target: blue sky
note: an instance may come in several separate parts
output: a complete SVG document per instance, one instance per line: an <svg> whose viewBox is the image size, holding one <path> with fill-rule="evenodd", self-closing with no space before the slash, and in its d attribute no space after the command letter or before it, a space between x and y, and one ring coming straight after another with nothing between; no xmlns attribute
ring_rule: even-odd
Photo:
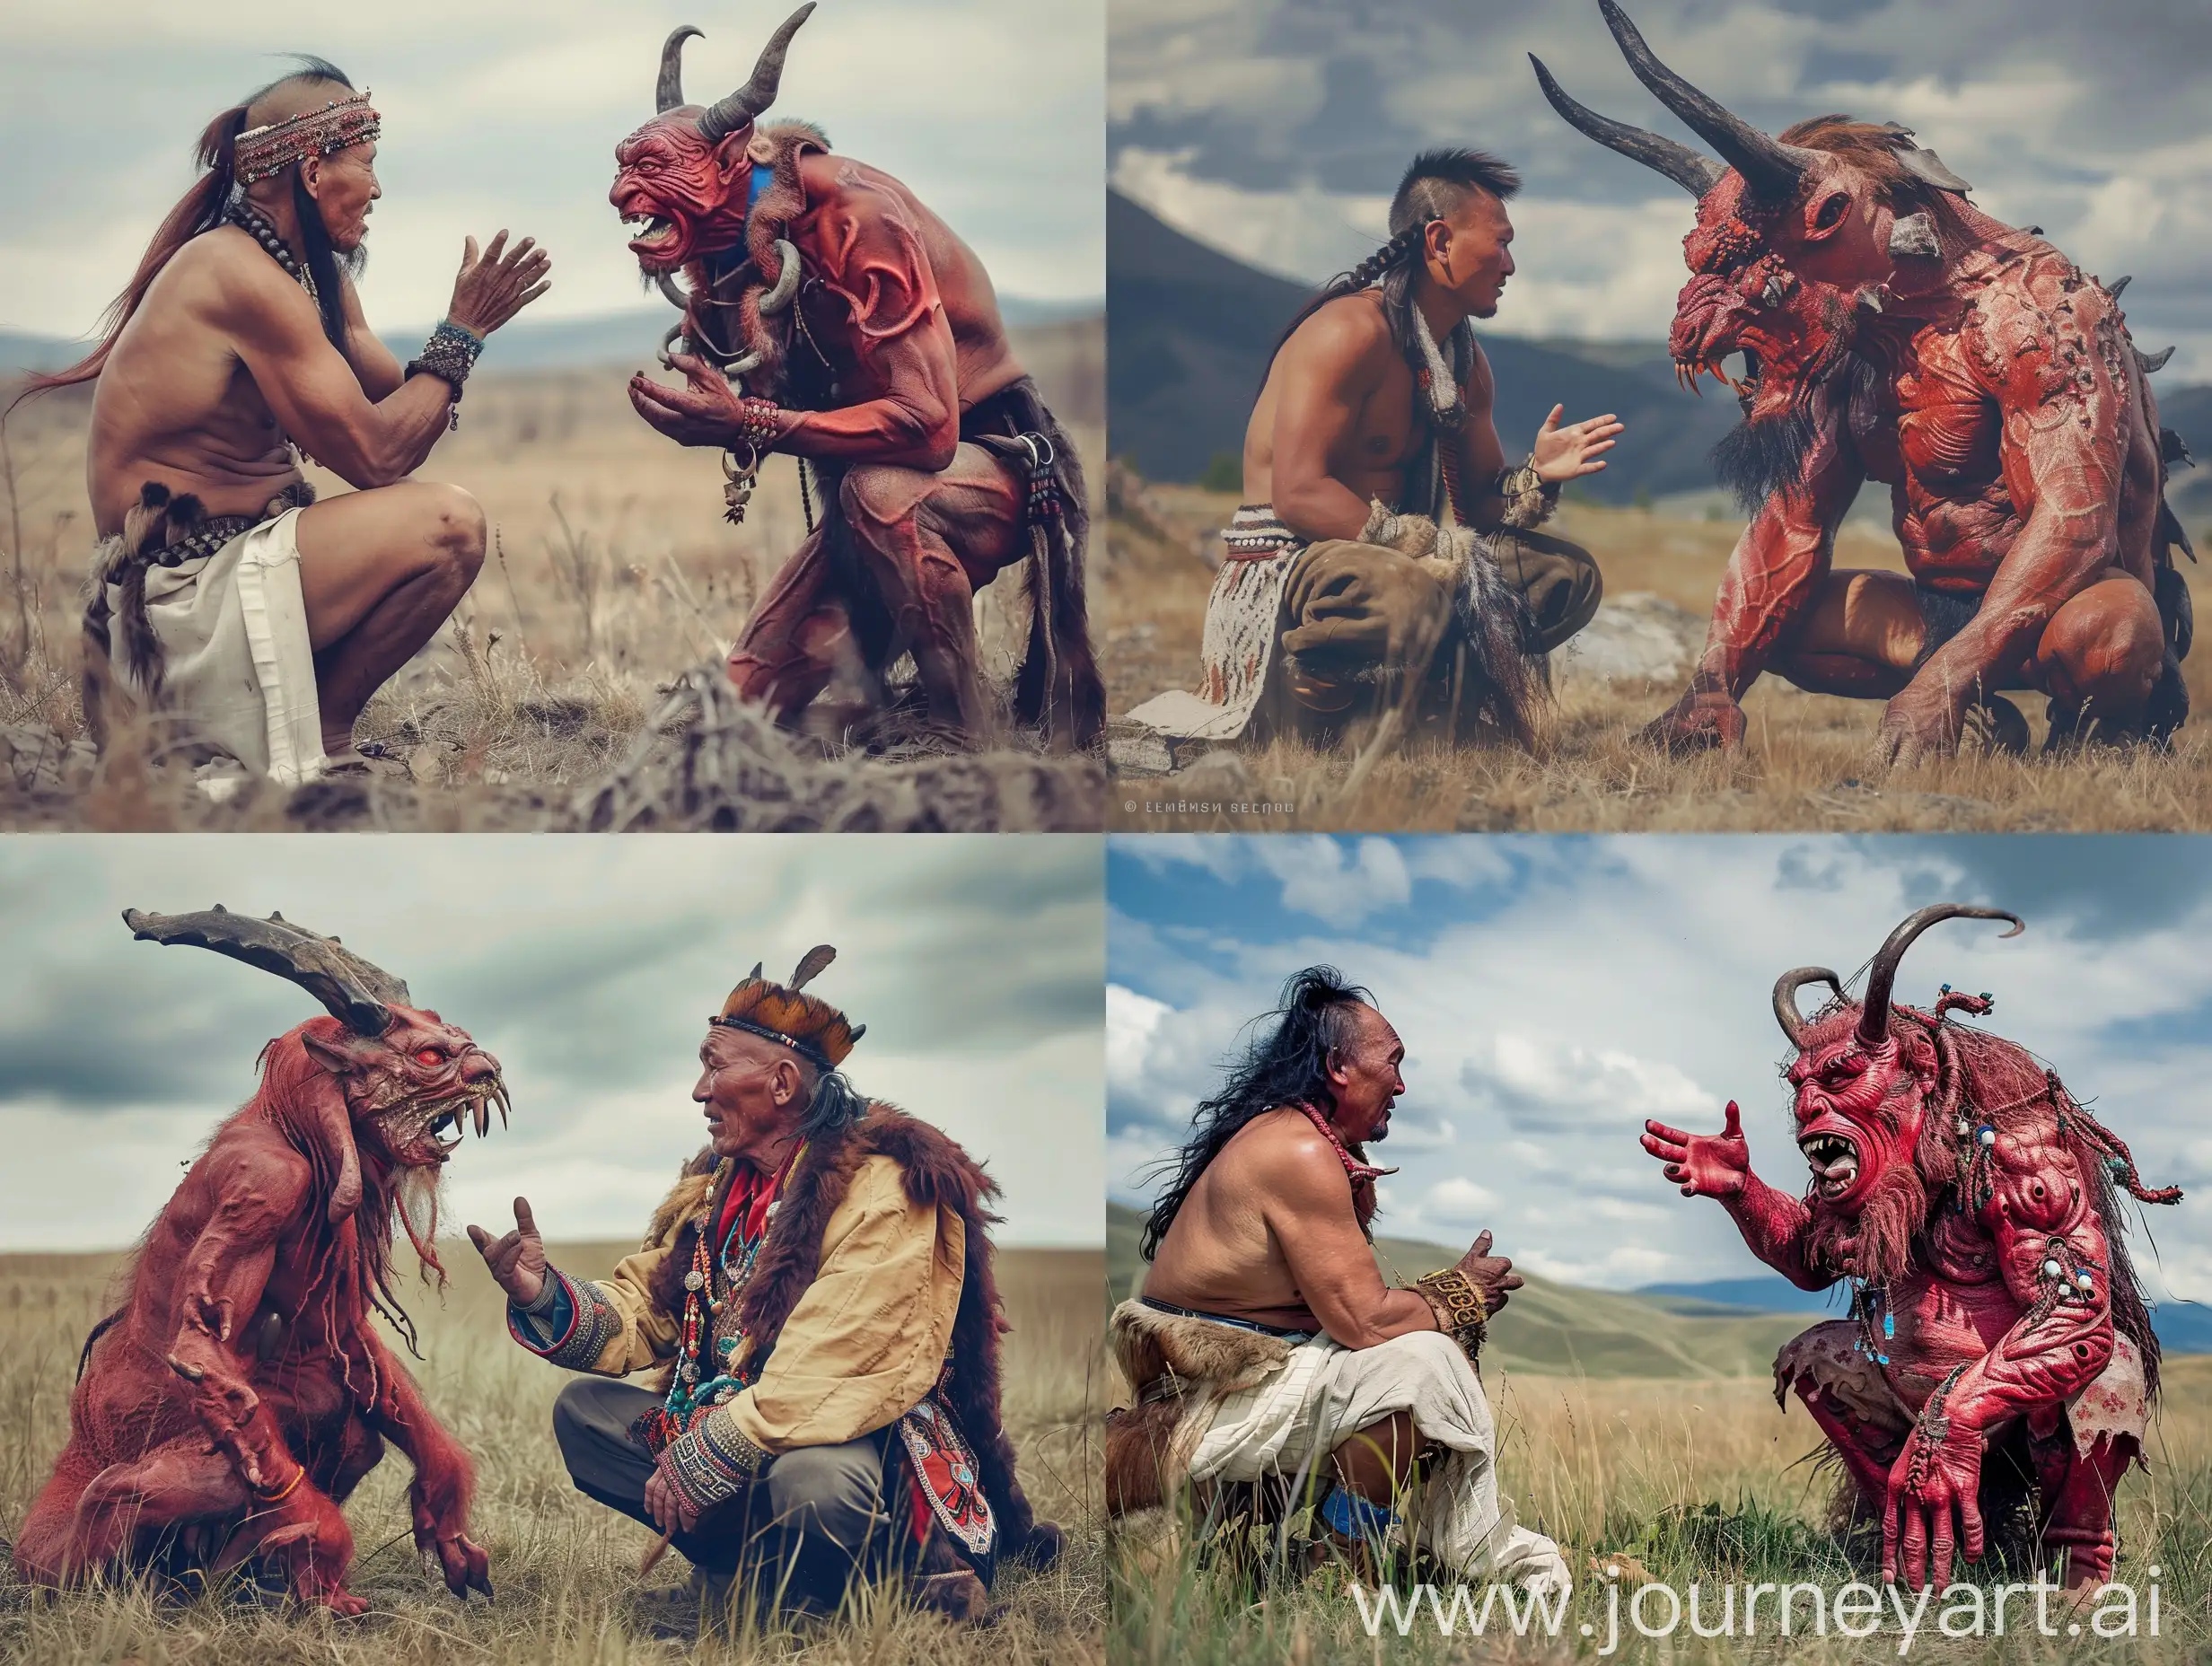
<svg viewBox="0 0 2212 1666"><path fill-rule="evenodd" d="M2138 1261L2156 1293L2212 1301L2212 1126L2204 1115L2212 1065L2212 846L2184 837L1117 837L1108 843L1107 1167L1110 1196L1141 1203L1140 1170L1177 1139L1245 1022L1268 1009L1286 976L1321 960L1369 986L1408 1043L1407 1092L1378 1159L1401 1169L1382 1185L1382 1232L1459 1245L1487 1225L1532 1271L1602 1288L1758 1273L1718 1206L1679 1197L1636 1142L1645 1117L1716 1130L1727 1099L1742 1103L1756 1169L1780 1188L1800 1188L1769 992L1781 969L1807 963L1858 969L1898 919L1932 900L2004 906L2027 916L2025 935L2000 943L1997 925L1948 922L1925 935L1903 962L1900 995L1926 1002L1943 981L1998 995L1992 1027L2039 1054L2133 1146L2148 1184L2181 1184L2191 1197L2151 1216L2157 1253L2138 1240Z"/></svg>
<svg viewBox="0 0 2212 1666"><path fill-rule="evenodd" d="M1570 130L1541 98L1526 56L1536 52L1577 100L1606 115L1686 142L1695 140L1628 73L1592 0L1470 6L1462 0L1116 0L1110 12L1110 164L1115 183L1185 231L1266 268L1312 281L1354 264L1382 239L1386 199L1408 159L1428 144L1479 144L1518 163L1529 184L1513 205L1519 268L1493 327L1506 333L1651 339L1663 338L1684 273L1679 243L1692 224L1690 201L1676 186ZM1905 123L1975 187L1976 202L2010 224L2039 224L2092 274L2135 276L2126 304L2139 345L2181 348L2163 382L2212 380L2212 295L2201 277L2212 257L2212 63L2201 4L2171 0L1628 0L1627 9L1664 62L1769 132L1825 111Z"/></svg>
<svg viewBox="0 0 2212 1666"><path fill-rule="evenodd" d="M704 1135L690 1093L706 1021L757 959L784 975L818 942L840 951L812 987L868 1029L846 1068L856 1087L943 1127L986 1163L1004 1187L1002 1243L1095 1247L1102 1240L1100 839L1077 836L625 837L98 835L0 841L0 1250L118 1248L137 1238L219 1120L251 1095L259 1046L319 1011L312 997L281 979L204 951L136 942L118 918L124 907L181 913L215 905L286 917L343 938L501 1059L514 1100L514 1127L463 1145L445 1176L445 1222L511 1220L510 1199L528 1195L549 1237L633 1239Z"/></svg>
<svg viewBox="0 0 2212 1666"><path fill-rule="evenodd" d="M288 68L279 54L304 51L329 58L373 92L385 120L363 302L373 323L393 329L433 322L445 307L464 237L509 226L537 236L554 255L554 288L526 315L539 320L646 305L608 192L616 142L650 116L660 45L672 26L692 22L707 32L687 48L687 90L695 100L716 98L743 81L765 37L798 0L703 9L672 0L481 0L464 7L427 0L308 9L262 0L183 7L145 0L74 0L0 9L0 152L19 163L0 172L0 328L78 336L125 283L160 218L191 181L190 145L215 113ZM840 150L900 177L981 254L1002 294L1085 301L1103 295L1103 0L824 0L793 43L776 114L818 121Z"/></svg>

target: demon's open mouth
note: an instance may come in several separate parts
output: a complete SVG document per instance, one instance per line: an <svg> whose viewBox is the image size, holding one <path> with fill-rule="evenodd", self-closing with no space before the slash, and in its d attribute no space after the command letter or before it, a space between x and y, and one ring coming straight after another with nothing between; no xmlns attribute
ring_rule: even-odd
<svg viewBox="0 0 2212 1666"><path fill-rule="evenodd" d="M1798 1144L1816 1179L1821 1195L1830 1201L1842 1197L1857 1180L1860 1171L1860 1155L1854 1141L1839 1134L1822 1133L1805 1136Z"/></svg>
<svg viewBox="0 0 2212 1666"><path fill-rule="evenodd" d="M1729 387L1748 409L1758 391L1762 368L1758 353L1747 346L1719 351L1709 359L1675 359L1673 367L1679 385L1700 393L1699 381L1707 375ZM1729 375L1724 363L1731 352L1741 353L1746 372L1741 379Z"/></svg>
<svg viewBox="0 0 2212 1666"><path fill-rule="evenodd" d="M628 248L641 259L663 260L675 251L681 242L682 231L670 217L639 211L623 216L624 226L634 233Z"/></svg>
<svg viewBox="0 0 2212 1666"><path fill-rule="evenodd" d="M418 1162L444 1164L460 1147L471 1126L479 1139L487 1137L492 1112L496 1108L502 1127L507 1127L510 1103L504 1083L496 1080L433 1102L424 1112L425 1119L417 1142L410 1142L410 1154L419 1152Z"/></svg>

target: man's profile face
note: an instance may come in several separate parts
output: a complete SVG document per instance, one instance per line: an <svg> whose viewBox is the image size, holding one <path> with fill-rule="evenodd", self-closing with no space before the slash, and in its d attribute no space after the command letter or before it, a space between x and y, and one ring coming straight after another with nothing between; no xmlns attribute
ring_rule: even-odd
<svg viewBox="0 0 2212 1666"><path fill-rule="evenodd" d="M1394 1030L1377 1010L1361 1004L1353 1008L1353 1039L1332 1052L1328 1068L1335 1100L1334 1122L1340 1136L1349 1144L1364 1144L1386 1138L1391 1105L1405 1087L1400 1070L1406 1049Z"/></svg>
<svg viewBox="0 0 2212 1666"><path fill-rule="evenodd" d="M376 144L370 140L321 158L306 158L301 162L303 180L316 203L331 245L339 254L350 254L364 241L371 206L382 194L374 170Z"/></svg>
<svg viewBox="0 0 2212 1666"><path fill-rule="evenodd" d="M1424 235L1427 275L1470 316L1488 319L1497 313L1505 284L1516 269L1509 248L1514 232L1504 204L1486 191L1470 190L1451 215L1428 225Z"/></svg>
<svg viewBox="0 0 2212 1666"><path fill-rule="evenodd" d="M798 1091L800 1072L786 1050L764 1039L721 1026L714 1026L699 1049L703 1073L691 1095L702 1107L711 1144L719 1157L737 1156L764 1136L774 1137L788 1131Z"/></svg>

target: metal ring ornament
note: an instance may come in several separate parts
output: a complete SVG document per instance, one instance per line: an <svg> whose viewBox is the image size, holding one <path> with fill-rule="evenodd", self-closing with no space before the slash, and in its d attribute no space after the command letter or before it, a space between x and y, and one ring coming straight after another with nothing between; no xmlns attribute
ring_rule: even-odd
<svg viewBox="0 0 2212 1666"><path fill-rule="evenodd" d="M745 450L747 460L741 466L735 462L737 447L725 448L722 457L722 464L726 480L734 483L758 473L761 456L758 449L750 441L741 441L737 443Z"/></svg>

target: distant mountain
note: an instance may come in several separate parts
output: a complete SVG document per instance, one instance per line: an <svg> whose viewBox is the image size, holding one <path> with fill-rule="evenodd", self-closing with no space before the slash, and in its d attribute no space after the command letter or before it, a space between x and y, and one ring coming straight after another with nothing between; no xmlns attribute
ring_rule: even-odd
<svg viewBox="0 0 2212 1666"><path fill-rule="evenodd" d="M575 318L537 320L526 315L498 333L485 363L487 369L525 372L650 365L665 329L677 317L673 308L657 301L650 305ZM76 362L88 348L87 342L0 330L0 378L24 371L51 371ZM1044 301L1002 295L998 301L1006 325L1018 329L1095 318L1103 308L1101 301ZM386 346L403 362L418 351L430 329L425 326L379 332Z"/></svg>
<svg viewBox="0 0 2212 1666"><path fill-rule="evenodd" d="M1130 198L1110 190L1108 210L1109 445L1153 480L1194 482L1216 458L1240 455L1246 420L1278 336L1312 294L1304 287L1241 263L1171 227ZM1605 473L1579 482L1576 490L1609 504L1714 490L1709 452L1740 417L1736 401L1716 383L1701 397L1680 390L1663 344L1533 340L1484 329L1479 334L1497 379L1497 422L1509 458L1518 461L1553 404L1565 403L1569 420L1612 410L1628 426ZM2207 454L2203 469L2177 471L2174 494L2186 519L2212 514L2212 385L2155 386L2164 421Z"/></svg>

